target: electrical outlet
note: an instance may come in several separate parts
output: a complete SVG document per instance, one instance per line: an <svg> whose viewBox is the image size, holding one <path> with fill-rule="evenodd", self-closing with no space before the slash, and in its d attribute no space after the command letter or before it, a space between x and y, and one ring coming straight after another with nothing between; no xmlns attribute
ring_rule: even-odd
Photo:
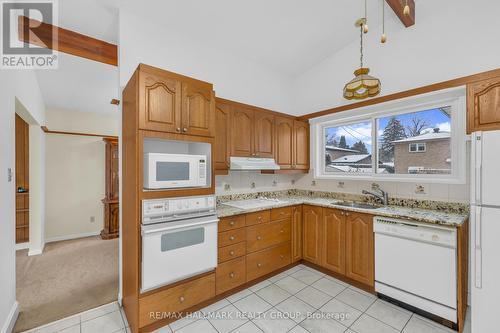
<svg viewBox="0 0 500 333"><path fill-rule="evenodd" d="M345 183L343 181L339 181L337 184L337 187L340 188L344 188L345 187Z"/></svg>
<svg viewBox="0 0 500 333"><path fill-rule="evenodd" d="M91 216L90 219L90 223L95 223L95 216Z"/></svg>
<svg viewBox="0 0 500 333"><path fill-rule="evenodd" d="M250 186L252 189L256 188L256 183L254 182L253 181L250 185Z"/></svg>
<svg viewBox="0 0 500 333"><path fill-rule="evenodd" d="M272 185L273 186L277 186L278 182L275 180L273 180Z"/></svg>
<svg viewBox="0 0 500 333"><path fill-rule="evenodd" d="M311 186L316 186L316 182L314 179L311 183Z"/></svg>
<svg viewBox="0 0 500 333"><path fill-rule="evenodd" d="M13 178L13 173L11 168L8 168L7 172L8 178L8 182L12 182Z"/></svg>
<svg viewBox="0 0 500 333"><path fill-rule="evenodd" d="M296 183L295 179L292 179L291 182L292 186L293 185Z"/></svg>
<svg viewBox="0 0 500 333"><path fill-rule="evenodd" d="M224 190L226 191L230 191L231 189L231 185L229 184L224 184Z"/></svg>
<svg viewBox="0 0 500 333"><path fill-rule="evenodd" d="M427 193L426 189L424 185L416 185L415 189L415 193L418 194L423 195Z"/></svg>

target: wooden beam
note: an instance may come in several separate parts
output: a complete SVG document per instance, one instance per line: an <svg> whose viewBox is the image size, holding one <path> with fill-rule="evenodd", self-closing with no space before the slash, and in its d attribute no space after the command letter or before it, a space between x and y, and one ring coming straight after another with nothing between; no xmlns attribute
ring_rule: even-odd
<svg viewBox="0 0 500 333"><path fill-rule="evenodd" d="M415 24L415 4L414 0L386 0L386 1L405 26L405 27L409 27ZM403 11L406 4L408 4L410 11L409 15L404 15Z"/></svg>
<svg viewBox="0 0 500 333"><path fill-rule="evenodd" d="M300 120L306 120L323 116L335 113L359 108L373 105L404 98L418 95L440 90L462 86L472 83L496 77L500 77L500 68L493 70L484 72L468 76L458 78L429 85L387 95L374 98L333 108L304 115L299 117Z"/></svg>
<svg viewBox="0 0 500 333"><path fill-rule="evenodd" d="M18 27L19 41L59 51L65 53L103 63L115 66L118 64L117 55L117 45L112 44L98 39L42 22L23 16L19 16ZM56 36L55 41L51 36Z"/></svg>
<svg viewBox="0 0 500 333"><path fill-rule="evenodd" d="M45 133L54 134L74 135L81 136L101 137L106 139L113 140L118 140L118 136L105 135L89 133L74 132L58 131L54 131L50 130L45 126L41 126L41 128Z"/></svg>

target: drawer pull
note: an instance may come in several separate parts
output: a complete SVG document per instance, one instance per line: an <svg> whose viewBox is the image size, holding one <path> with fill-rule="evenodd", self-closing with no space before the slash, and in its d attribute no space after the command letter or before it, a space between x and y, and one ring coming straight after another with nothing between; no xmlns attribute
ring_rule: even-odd
<svg viewBox="0 0 500 333"><path fill-rule="evenodd" d="M284 230L280 230L280 233L284 233Z"/></svg>
<svg viewBox="0 0 500 333"><path fill-rule="evenodd" d="M285 212L280 212L281 215L285 215Z"/></svg>
<svg viewBox="0 0 500 333"><path fill-rule="evenodd" d="M280 259L284 259L284 255L280 255Z"/></svg>
<svg viewBox="0 0 500 333"><path fill-rule="evenodd" d="M257 236L257 240L262 240L262 237L261 236Z"/></svg>
<svg viewBox="0 0 500 333"><path fill-rule="evenodd" d="M232 242L235 238L234 236L230 236L229 238Z"/></svg>
<svg viewBox="0 0 500 333"><path fill-rule="evenodd" d="M234 271L233 273L232 271L229 275L229 276L231 279L235 277Z"/></svg>
<svg viewBox="0 0 500 333"><path fill-rule="evenodd" d="M235 254L235 253L232 249L229 254L232 256L236 255Z"/></svg>
<svg viewBox="0 0 500 333"><path fill-rule="evenodd" d="M184 296L180 296L179 298L179 302L182 303L186 300L185 299Z"/></svg>
<svg viewBox="0 0 500 333"><path fill-rule="evenodd" d="M262 216L259 216L258 219L259 221L262 220Z"/></svg>
<svg viewBox="0 0 500 333"><path fill-rule="evenodd" d="M257 263L257 267L259 268L263 266L262 265L261 263Z"/></svg>
<svg viewBox="0 0 500 333"><path fill-rule="evenodd" d="M344 214L343 210L341 213L342 217Z"/></svg>
<svg viewBox="0 0 500 333"><path fill-rule="evenodd" d="M229 224L230 226L234 226L235 225L235 221L233 220L234 221L230 221Z"/></svg>
<svg viewBox="0 0 500 333"><path fill-rule="evenodd" d="M344 215L349 216L350 215L349 212L345 212L347 213Z"/></svg>

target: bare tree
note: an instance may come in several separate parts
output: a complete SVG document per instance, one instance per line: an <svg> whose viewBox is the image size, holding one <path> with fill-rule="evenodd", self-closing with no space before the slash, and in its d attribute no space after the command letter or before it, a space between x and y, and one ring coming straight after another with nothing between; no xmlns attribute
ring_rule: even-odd
<svg viewBox="0 0 500 333"><path fill-rule="evenodd" d="M422 130L429 126L429 124L427 120L420 118L415 117L411 119L411 124L407 126L406 125L407 135L408 137L412 137L417 136L421 134Z"/></svg>

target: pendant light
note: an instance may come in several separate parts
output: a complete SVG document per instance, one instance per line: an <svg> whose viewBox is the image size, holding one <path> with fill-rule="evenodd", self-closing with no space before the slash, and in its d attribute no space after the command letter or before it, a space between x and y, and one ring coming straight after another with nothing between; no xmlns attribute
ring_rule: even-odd
<svg viewBox="0 0 500 333"><path fill-rule="evenodd" d="M364 27L366 24L366 18L362 18L355 21L355 26L360 29L360 68L354 71L355 78L350 81L345 85L343 93L344 98L349 100L356 99L363 99L369 97L374 97L380 93L381 85L380 80L376 78L369 75L369 68L363 67L363 41Z"/></svg>
<svg viewBox="0 0 500 333"><path fill-rule="evenodd" d="M408 0L406 0L405 7L404 5L403 13L405 16L409 16L410 14L410 8L408 4Z"/></svg>
<svg viewBox="0 0 500 333"><path fill-rule="evenodd" d="M382 28L381 43L385 43L387 41L387 37L385 33L385 0L381 0L382 2L382 24L383 22Z"/></svg>

